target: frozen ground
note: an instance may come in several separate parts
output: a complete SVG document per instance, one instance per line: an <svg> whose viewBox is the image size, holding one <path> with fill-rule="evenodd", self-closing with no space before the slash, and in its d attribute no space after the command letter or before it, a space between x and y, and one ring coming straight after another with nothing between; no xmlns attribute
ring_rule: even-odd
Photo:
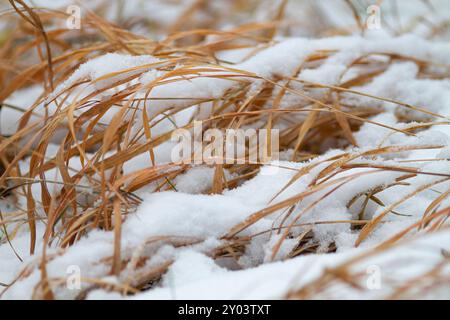
<svg viewBox="0 0 450 320"><path fill-rule="evenodd" d="M256 53L248 49L223 50L215 53L222 61L214 67L198 64L198 77L159 84L147 95L146 87L159 81L176 78L157 68L170 63L169 59L120 52L103 54L90 60L69 75L36 108L29 123L38 123L45 112L59 113L56 102L61 93L75 86L64 102L68 106L87 97L105 99L129 86L137 86L134 97L154 99L146 108L145 117L156 117L170 107L187 109L152 126L152 136L162 135L177 126L185 126L193 116L207 120L211 102L189 106L194 99L219 99L237 86L235 79L219 77L232 71L252 84L247 97L260 90L267 79L292 77L289 89L279 102L279 110L289 110L295 107L322 107L330 89L349 83L369 70L376 73L371 80L340 91L339 101L350 110L363 109L376 110L376 114L353 133L354 145L323 147L319 156L307 161L291 161L294 151L290 147L280 153L280 161L262 167L257 175L218 194L208 194L213 186L215 167L196 165L173 178L174 190L159 191L159 183L152 182L133 192L142 200L134 212L128 214L121 225L120 249L124 266L120 274L110 274L116 236L115 230L93 229L63 250L57 237L45 249L47 279L53 279L52 293L59 299L83 298L92 299L209 299L360 298L450 298L450 230L448 225L450 184L450 44L448 31L435 34L429 24L414 23L420 15L436 26L450 18L450 2L432 1L432 9L423 1L399 1L398 15L383 1L385 17L380 30L367 30L366 34L323 35L319 29L312 30L306 12L312 8L303 1L290 1L286 15L290 30L288 38L282 33L269 45L259 46ZM19 193L14 197L3 197L0 208L3 215L0 248L0 293L2 299L28 299L36 296L43 277L42 259L47 218L36 220L36 252L30 256L30 231L23 217L28 199ZM121 19L147 14L156 21L169 26L193 1L171 7L163 1L127 1ZM322 1L319 5L323 20L337 28L354 28L351 11L339 1ZM12 93L5 102L27 110L45 90L37 84ZM1 135L10 136L17 132L21 110L2 108L0 123ZM223 18L216 27L226 29L243 22L266 20L267 10L256 11L251 14ZM125 161L121 173L126 176L149 168L150 153L143 153ZM47 159L56 158L70 121L67 117L44 152ZM170 165L173 142L167 141L154 148L156 166ZM321 64L307 66L295 75L297 67L317 52L328 52ZM82 177L76 189L78 197L92 197L89 177ZM308 115L297 113L275 125L282 131L293 122L303 123ZM99 118L100 123L113 124L121 109L115 105ZM64 183L63 175L56 167L46 171L42 178ZM147 279L150 285L134 295L123 295L129 286L134 287ZM66 282L76 271L81 273L81 288L71 288ZM84 167L85 161L76 155L67 164L76 172ZM31 185L34 199L43 199L42 184ZM33 160L26 158L19 162L20 171L27 172ZM406 30L401 35L392 34L387 26L400 25ZM225 10L226 2L218 1L211 10L214 14ZM359 57L371 57L366 66L353 66ZM143 127L141 115L133 125L132 132L139 132ZM50 194L58 195L64 184L53 184ZM237 173L225 169L225 180L233 180ZM50 1L32 1L38 6L48 6ZM109 19L117 19L112 5ZM81 116L81 111L74 110L73 117ZM165 38L156 31L152 37ZM86 153L87 158L94 159L94 154ZM237 236L240 242L229 244ZM114 155L115 150L108 150L107 155ZM182 70L181 63L173 68ZM309 92L306 97L297 92Z"/></svg>

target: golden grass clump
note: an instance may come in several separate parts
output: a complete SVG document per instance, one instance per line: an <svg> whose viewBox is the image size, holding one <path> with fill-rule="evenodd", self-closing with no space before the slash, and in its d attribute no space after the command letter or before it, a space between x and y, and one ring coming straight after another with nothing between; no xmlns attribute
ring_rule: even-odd
<svg viewBox="0 0 450 320"><path fill-rule="evenodd" d="M386 145L370 148L358 144L355 134L365 124L371 124L411 138L436 125L447 126L450 119L424 106L415 106L405 102L358 90L397 63L407 62L416 64L421 79L448 79L448 65L444 74L436 70L436 62L385 52L371 52L357 57L348 63L337 84L318 83L299 77L305 69L318 69L336 54L335 50L312 51L289 75L275 74L268 76L244 70L220 58L223 51L248 49L247 60L280 43L279 34L289 36L289 21L285 12L288 1L281 1L267 21L251 22L220 30L219 20L228 18L219 15L204 1L195 1L173 24L161 25L142 19L128 20L122 17L114 23L102 16L107 2L101 3L95 11L86 9L79 31L63 27L68 15L65 11L32 7L22 0L11 0L0 16L7 28L0 35L0 101L3 109L11 108L22 113L17 130L13 135L0 137L1 174L0 179L0 197L9 202L15 210L1 213L1 225L6 236L0 241L10 243L20 228L29 231L29 254L40 254L39 263L26 265L14 282L5 285L5 291L37 268L41 277L32 298L58 298L54 291L65 283L65 279L47 277L46 264L95 230L113 231L115 248L109 257L97 262L108 266L110 275L123 276L121 282L113 284L101 279L83 278L86 287L75 298L83 299L95 287L130 295L153 287L174 261L166 261L150 268L146 263L145 248L169 244L177 248L200 244L204 239L168 235L144 240L143 247L131 254L121 247L122 225L137 209L143 200L139 192L153 185L153 192L177 190L174 180L192 168L191 164L157 163L157 147L169 141L177 124L162 134L154 134L154 127L194 106L201 106L184 127L191 130L195 120L203 120L203 129L214 128L222 130L243 128L280 129L280 152L286 155L284 160L306 163L295 172L287 185L277 193L266 207L252 214L219 237L223 244L208 254L215 259L231 258L238 261L253 238L265 233L277 234L278 239L272 250L271 260L286 259L317 252L321 246L313 234L312 227L321 224L349 224L358 235L354 244L357 248L396 210L419 193L448 182L450 174L424 171L414 166L414 160L380 162L375 160L408 152L445 149L445 145L427 143ZM436 199L427 207L420 220L360 256L326 272L325 276L287 294L287 298L315 298L337 282L359 287L358 276L351 267L366 258L394 248L415 233L431 233L448 227L449 206L443 206L450 191L436 193ZM349 211L359 206L357 218L350 220L305 222L301 219L340 189L361 177L370 178L387 172L399 174L394 181L352 194L347 205ZM77 79L67 85L67 79L86 62L112 52L134 56L151 55L157 61L107 74L95 79ZM194 79L221 80L233 83L219 96L154 98L151 94L156 88ZM205 194L221 194L225 190L235 188L258 175L261 164L215 164L211 185ZM396 202L385 204L376 195L395 187L411 185L411 181L420 176L431 176L433 180L415 185L413 191ZM311 34L344 35L365 30L354 1L345 1L357 19L349 22L353 30L319 26ZM6 103L8 98L36 85L44 88L38 98L24 108ZM263 218L281 212L283 221L272 229L253 235L244 232ZM384 112L386 103L397 106L396 117L407 126L393 126L372 119ZM285 190L324 165L303 191L287 198L280 197ZM151 159L146 168L124 173L125 163L147 153ZM300 226L302 231L295 247L287 256L281 256L280 249ZM420 289L412 283L399 286L389 298L403 298ZM256 5L254 1L232 0L234 12L251 12ZM355 106L348 102L347 96L355 96L370 100L372 104ZM148 70L154 70L156 75L152 81L145 83L138 81ZM383 210L375 217L365 214L370 203ZM157 37L151 38L134 31L142 27L152 30ZM355 68L360 72L349 80L344 75ZM329 149L342 149L340 154L327 156ZM50 145L58 146L54 156L48 156ZM57 173L61 181L49 179L49 172ZM324 252L335 252L335 243L331 243ZM73 158L79 159L80 167L70 166ZM46 254L49 247L57 249L57 253ZM425 159L431 163L449 159ZM42 235L36 223L45 225ZM197 16L202 14L209 18L198 21ZM233 173L232 178L226 179L225 171ZM426 276L431 277L442 269L437 269ZM433 31L437 35L441 30L436 27ZM42 252L38 246L42 237Z"/></svg>

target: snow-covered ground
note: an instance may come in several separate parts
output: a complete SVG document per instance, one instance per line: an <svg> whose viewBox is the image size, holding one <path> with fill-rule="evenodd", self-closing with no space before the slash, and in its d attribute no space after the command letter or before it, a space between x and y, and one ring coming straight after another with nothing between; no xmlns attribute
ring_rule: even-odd
<svg viewBox="0 0 450 320"><path fill-rule="evenodd" d="M188 108L152 127L152 136L162 135L177 126L185 126L195 114L199 120L208 118L212 102L189 107L195 99L218 99L236 87L237 78L251 83L249 95L260 90L267 79L292 77L289 89L279 103L280 110L314 106L330 112L326 105L321 105L333 87L348 83L373 67L375 74L371 80L340 91L339 99L348 109L365 108L377 112L353 134L355 145L321 150L319 156L304 162L292 162L293 149L283 150L278 161L263 166L256 176L219 194L207 194L213 185L215 168L196 164L172 180L175 190L158 191L158 183L150 183L133 192L142 200L134 212L128 214L121 227L121 256L125 266L119 275L110 275L116 231L92 230L70 246L61 249L57 239L45 247L47 279L52 279L52 291L57 299L71 299L79 297L90 299L186 299L383 298L450 298L450 230L447 222L450 190L450 33L445 31L435 35L433 27L450 20L450 3L446 1L413 1L398 1L397 15L387 1L383 1L381 28L359 34L350 9L341 1L327 1L314 6L309 1L288 1L285 30L268 45L258 47L256 53L249 49L223 50L215 55L222 61L216 65L193 66L200 69L197 77L159 84L148 93L147 88L158 81L176 79L161 68L172 63L168 59L119 52L100 55L83 64L36 107L29 123L38 123L46 112L57 113L62 92L77 85L64 102L65 107L85 98L105 99L129 86L136 86L134 97L152 99L145 112L146 117L156 117L170 108ZM36 253L29 255L30 231L23 216L28 200L20 194L0 200L0 207L7 230L0 231L0 297L4 299L28 299L37 296L36 286L42 281L42 259L46 218L36 220ZM121 19L143 15L170 26L195 1L184 1L181 7L154 1L127 1ZM219 12L225 12L216 27L228 30L241 23L266 20L268 2L261 1L259 10L239 16L228 17L226 0L212 6L210 17L196 17L200 21L207 20ZM4 103L26 109L38 100L44 88L37 84L13 93ZM17 132L21 111L4 107L0 115L0 134L9 136ZM122 169L124 177L149 168L150 157L147 151L127 160ZM353 34L331 35L310 27L314 22L309 13L320 10L322 20L337 28L355 30ZM157 166L169 165L174 142L167 141L153 149ZM44 156L48 159L57 157L62 139L69 129L65 118L64 126L53 136ZM122 295L126 288L158 274L158 270L165 270L160 280L134 295ZM317 52L327 53L320 65L309 65L295 75L295 70ZM300 112L276 124L276 129L285 130L292 121L302 123L308 116ZM76 189L79 197L90 197L90 178L81 178ZM99 123L112 124L121 107L112 107L99 119ZM58 168L48 170L42 178L63 183L64 178ZM75 155L67 164L77 172L83 168L85 160ZM31 185L34 199L43 199L41 184ZM242 242L237 254L228 246L236 235ZM142 116L137 116L132 131L137 132L143 128ZM18 162L22 172L29 171L31 158ZM71 282L79 273L82 287L70 287ZM62 184L54 184L50 193L57 195L62 189ZM360 57L369 58L366 66L354 65ZM31 1L36 6L48 7L51 1ZM225 169L225 179L232 180L237 174ZM405 31L394 35L391 29L401 25ZM238 76L225 79L219 76L231 72ZM112 5L109 20L118 19ZM417 23L418 15L430 24ZM108 88L121 79L126 83ZM371 1L359 1L363 9ZM151 35L159 39L165 36L157 32ZM185 68L180 61L173 70ZM136 30L148 35L148 30Z"/></svg>

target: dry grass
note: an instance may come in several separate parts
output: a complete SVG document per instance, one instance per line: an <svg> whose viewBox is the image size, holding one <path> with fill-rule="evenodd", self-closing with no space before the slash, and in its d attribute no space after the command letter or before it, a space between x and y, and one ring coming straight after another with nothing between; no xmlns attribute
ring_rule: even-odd
<svg viewBox="0 0 450 320"><path fill-rule="evenodd" d="M170 139L171 133L152 137L149 114L135 112L150 103L150 99L135 98L138 92L147 92L166 83L201 77L231 79L237 84L219 98L205 97L175 108L168 105L165 111L168 117L203 102L213 102L214 108L204 121L211 128L228 129L251 125L270 129L280 121L290 121L290 125L280 133L280 150L293 149L292 161L302 161L323 154L330 146L343 147L356 144L353 133L381 109L362 106L355 108L340 103L339 95L344 92L357 95L367 95L350 88L367 83L395 62L412 60L407 57L385 55L388 62L381 63L371 55L360 57L347 67L358 66L367 70L360 76L338 86L329 86L318 83L305 83L305 91L296 90L291 84L297 81L296 76L309 66L322 64L332 52L315 52L289 77L262 78L254 74L227 67L215 56L220 50L238 48L255 48L253 54L274 43L273 38L283 18L284 0L271 21L243 25L226 32L216 30L214 22L186 31L195 12L205 10L205 1L195 1L179 21L167 28L167 37L157 41L132 33L130 23L112 24L92 11L83 17L82 30L69 30L56 27L67 17L64 12L29 7L21 0L9 0L13 10L2 13L2 19L8 19L10 28L2 34L0 54L0 102L19 90L39 83L46 89L41 97L23 113L19 128L14 135L0 138L1 171L0 188L2 197L25 197L27 206L1 217L2 227L11 223L28 226L30 233L30 254L36 251L36 220L42 220L46 225L44 245L57 243L62 249L70 246L94 229L114 230L115 248L105 263L111 266L111 274L119 275L125 268L132 268L134 277L115 287L96 279L82 279L93 288L101 287L129 294L147 288L168 269L171 260L151 270L140 270L146 258L135 255L129 261L120 246L121 225L142 201L134 192L151 183L158 183L160 190L172 189L171 180L188 169L189 165L155 165L124 176L122 168L125 162L147 152L154 160L154 148ZM419 186L415 192L395 203L385 206L383 213L373 220L366 220L362 209L360 219L352 221L317 221L316 224L351 223L360 233L356 245L360 244L388 214L417 193L449 180L450 175L421 172L407 165L376 165L366 160L371 157L419 149L440 149L441 145L383 146L362 152L351 151L329 159L330 163L309 186L306 191L280 202L276 195L268 207L255 213L223 235L226 245L211 252L211 256L240 258L251 237L239 235L243 230L275 211L284 210L287 218L302 199L324 190L330 190L286 223L266 232L277 232L282 235L271 256L276 259L281 244L299 224L297 220L336 190L362 174L355 174L336 179L330 178L356 167L374 169L364 175L373 175L388 171L404 173L395 183L380 186L369 192L355 195L348 208L358 199L377 201L376 194L402 184L421 174L438 175L440 180ZM149 54L159 58L162 62L137 68L127 77L78 100L66 100L82 83L77 83L50 100L51 92L84 62L107 52L122 52L134 55ZM424 213L421 221L374 249L372 254L387 249L412 231L431 232L442 228L450 209L438 206L449 195L449 191L439 195ZM237 186L258 174L259 166L254 164L225 166L237 177L225 182L222 165L216 167L211 193L220 193L227 188ZM348 273L349 263L328 272L327 276L298 291L289 294L289 298L310 298L336 281L351 282L359 277ZM449 124L446 119L421 107L370 95L373 100L393 102L406 110L413 110L431 120L401 130L389 127L392 131L412 135L437 123ZM34 298L53 298L52 288L64 283L64 279L48 279L45 265L54 257L46 255L44 250L41 262L41 281L34 291ZM298 239L298 245L288 258L316 251L317 247L308 230ZM37 106L44 102L58 104L56 112L44 116L39 123L28 123ZM180 239L169 237L147 240L146 244L154 246L169 243L175 246L189 246L203 239ZM130 83L151 68L166 72L149 85ZM66 130L54 159L44 156L51 140L61 129ZM55 181L46 180L44 174L55 167L63 179L61 190L56 194L50 191ZM279 103L287 93L309 100L308 105L294 105L280 109ZM421 78L437 78L428 61L412 61L420 66ZM100 119L109 109L120 107L109 126L99 123ZM289 185L308 173L319 164L313 163L298 170ZM317 89L327 89L329 93L326 98L317 101L310 92ZM79 156L83 165L80 170L69 167L69 159ZM392 298L406 297L411 288L405 284ZM117 92L100 101L95 97L111 88L117 88ZM28 171L19 170L19 161L30 158ZM32 192L32 184L39 184L42 196L37 199ZM140 131L134 132L131 125L139 120L143 125ZM26 277L35 266L26 266L19 278ZM257 81L263 83L259 90L252 91L251 84ZM116 72L97 80L113 79L121 74ZM235 1L237 8L246 7L245 1ZM210 35L215 35L215 42L204 41ZM84 189L90 196L80 202ZM81 185L82 178L89 182L89 186ZM329 29L329 34L343 31ZM358 12L354 12L361 28ZM85 290L78 298L86 296Z"/></svg>

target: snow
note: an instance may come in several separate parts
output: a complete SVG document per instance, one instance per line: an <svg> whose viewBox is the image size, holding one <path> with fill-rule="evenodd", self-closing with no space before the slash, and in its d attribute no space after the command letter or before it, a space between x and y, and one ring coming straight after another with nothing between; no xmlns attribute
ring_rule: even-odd
<svg viewBox="0 0 450 320"><path fill-rule="evenodd" d="M126 71L135 67L152 64L156 64L159 60L151 56L136 56L114 53L107 53L107 54L94 58L83 64L63 83L61 88L56 88L56 93L73 85L74 85L76 81L87 80L95 81L102 77L115 72ZM124 79L132 75L134 70L129 70L129 72L124 72L118 77L114 77L114 80L120 79ZM111 82L103 80L100 86L97 82L95 85L97 89L108 86Z"/></svg>
<svg viewBox="0 0 450 320"><path fill-rule="evenodd" d="M179 265L175 264L169 269L168 274L173 279L165 287L138 294L130 299L266 299L278 299L326 274L326 269L332 269L359 255L360 251L333 254L304 256L285 261L262 265L256 268L239 271L225 271L212 266L213 260L189 251L179 258L187 266L196 266L190 274L186 276L186 269L178 271ZM401 283L432 269L442 258L441 252L449 247L450 240L448 231L425 237L408 244L392 248L386 252L359 263L353 269L355 275L358 271L363 273L362 279L357 282L364 287L370 282L371 269L380 270L380 288L365 290L365 294L349 285L333 289L320 294L315 298L348 299L354 297L356 293L360 299L377 299L393 293L396 288L390 285L388 279L395 279L397 283ZM433 293L424 294L421 298L437 298ZM448 288L443 287L443 293L448 296ZM87 298L96 299L95 295Z"/></svg>
<svg viewBox="0 0 450 320"><path fill-rule="evenodd" d="M5 105L2 109L0 115L0 133L5 136L9 136L13 134L18 130L19 120L23 113L21 110L26 110L28 107L28 103L32 103L36 101L42 93L43 89L39 85L35 85L14 93L9 98L5 100ZM31 121L33 122L38 120L38 117L34 116ZM15 108L8 107L10 105Z"/></svg>
<svg viewBox="0 0 450 320"><path fill-rule="evenodd" d="M223 195L195 195L171 191L145 194L141 205L136 213L129 217L123 224L123 231L122 247L125 254L130 255L145 242L160 237L171 237L199 241L194 257L198 257L221 244L220 237L251 214L266 207L275 194L289 181L296 171L280 168L278 175L267 175L261 174L236 189L225 191ZM68 266L75 264L81 267L84 277L100 277L108 272L108 267L97 262L110 256L113 248L113 232L92 231L88 236L67 249L64 254L54 257L47 265L49 274L54 277L65 277ZM345 205L355 194L369 190L378 185L394 181L401 173L385 172L373 175L369 181L363 176L353 180L336 191L333 197L326 198L321 204L310 211L298 222L305 223L322 221L351 220ZM344 223L336 225L315 224L313 228L314 237L325 247L334 239L341 239L336 243L339 252L346 252L353 246L348 241L354 241L349 224ZM391 223L383 224L362 246L370 247L395 234L400 228L412 223L416 219L394 216L390 216ZM255 243L263 250L260 254L252 257L251 265L258 265L267 260L277 240L276 235L265 234L254 239ZM304 190L318 172L326 166L326 162L321 164L284 191L276 200L281 201ZM169 259L177 259L183 249L155 245L150 251L150 265ZM4 298L22 298L26 288L34 286L39 279L39 271L37 270L5 292ZM277 211L259 221L243 231L242 235L251 235L269 230L275 225L281 212ZM434 197L421 195L398 211L409 214L422 212ZM399 187L397 192L382 192L378 197L385 203L392 203L415 187ZM423 166L423 170L440 172L449 170L448 162L443 162L439 165ZM294 242L287 241L283 250L280 251L277 259L285 257L292 249ZM297 212L305 210L319 195L308 198L298 206ZM2 245L2 258L15 259L7 248ZM202 260L206 265L201 267L218 273L222 269L212 268L207 260ZM298 168L307 164L282 163L283 167ZM417 176L417 185L427 182L433 178ZM62 290L59 295L66 298L73 297L73 292ZM299 228L294 231L294 235L300 235L304 228ZM369 173L367 169L354 169L352 173L356 171ZM337 179L350 174L346 173L334 177ZM163 283L168 283L170 278L164 277ZM319 164L321 158L312 161ZM197 175L204 173L198 168ZM253 197L256 192L259 197Z"/></svg>
<svg viewBox="0 0 450 320"><path fill-rule="evenodd" d="M375 54L381 66L389 55L408 57L408 61L394 62L368 82L350 89L364 93L340 92L340 102L352 108L373 108L379 112L353 134L358 146L329 150L311 160L298 163L289 161L290 157L263 167L256 176L233 189L227 189L221 194L209 194L216 168L204 165L189 166L171 182L175 190L156 191L157 183L150 184L135 192L143 200L136 211L129 214L122 224L121 257L127 262L124 271L119 276L111 276L111 261L114 249L114 231L94 230L66 249L60 249L56 240L47 249L47 273L49 278L66 279L71 266L79 267L83 278L122 284L132 282L135 276L168 263L168 270L152 288L129 298L103 289L88 290L87 299L281 299L324 276L327 271L361 255L372 253L367 259L361 259L352 264L351 272L365 275L357 280L365 287L372 265L381 270L382 288L361 291L340 282L312 298L384 298L396 293L396 285L405 283L430 270L444 260L443 253L450 251L450 232L448 228L429 234L415 228L399 244L379 253L376 248L403 230L417 223L436 198L450 189L447 176L450 172L450 128L446 122L450 116L450 82L448 78L450 47L449 39L429 39L425 30L417 29L399 36L384 32L330 37L299 33L298 37L277 36L271 44L254 54L246 49L228 50L218 53L221 64L190 67L194 70L206 66L212 70L195 72L193 79L175 76L165 69L171 62L148 55L135 56L121 53L110 53L95 57L80 65L44 102L39 100L43 89L38 85L25 88L9 97L5 103L25 109L36 103L36 113L29 121L38 122L44 111L53 112L64 91L73 86L78 87L65 100L66 105L94 94L96 101L135 85L134 97L149 96L151 102L144 106L153 122L160 120L160 114L177 108L186 110L151 127L155 137L187 123L199 109L199 119L210 116L212 104L200 101L218 98L236 86L236 81L219 78L225 74L237 74L236 80L247 81L252 87L251 94L261 89L262 80L280 76L297 78L291 84L292 91L307 92L312 99L321 99L330 92L327 88L308 89L308 83L337 86L358 76L360 70L351 64L361 56ZM36 254L29 256L29 234L25 220L7 225L8 233L17 232L10 242L23 261L19 259L0 232L0 283L15 283L0 291L2 299L30 299L42 276L38 266L42 256L42 237L46 224L38 219ZM267 207L289 200L301 194L306 195L295 202L290 215L284 220L289 206L273 210L239 232L238 236L245 238L242 256L235 260L226 257L214 258L214 251L227 244L229 231ZM169 25L192 4L188 0L180 8L158 1L158 9L148 10L150 4L134 2L124 13L125 18L143 8L154 21ZM363 218L367 221L382 216L382 222L357 246L359 233L350 222L359 218L366 194L382 186L391 186L375 195L377 200L368 199ZM22 112L3 107L0 116L0 134L7 136L15 132ZM151 160L147 152L124 162L124 175L149 167ZM344 171L332 170L334 174L324 183L320 174L347 153L355 156L346 164L356 166ZM405 166L420 173L403 184L398 183L404 172L366 168L367 164L396 167ZM156 165L169 164L173 142L166 142L154 148ZM310 235L305 241L317 247L317 253L288 258L306 232ZM280 104L281 108L310 105L311 100L288 91ZM320 66L308 65L298 76L293 72L317 51L326 51L328 55ZM71 290L63 286L55 286L54 293L58 299L73 299L90 285L83 282L81 289ZM332 24L350 29L332 13L344 9L336 0L323 10ZM414 135L407 135L376 124L383 124L403 131L424 121L437 121ZM436 78L424 78L420 65L414 61L432 62ZM14 205L1 198L0 205L3 215L9 219L14 217ZM61 137L56 135L47 149L45 157L55 157ZM448 287L428 292L424 297L450 298ZM79 199L91 193L87 178L79 181ZM59 169L50 169L42 178L62 183ZM120 108L109 109L99 122L107 125ZM290 236L281 243L276 255L274 251L283 239L283 227L293 224ZM73 156L68 164L79 171L82 167L82 159ZM398 148L393 151L375 155L369 152L380 147ZM409 110L387 99L400 101L423 110ZM42 199L39 183L32 186L34 199ZM450 7L437 0L440 15L446 15ZM425 9L412 5L408 13L414 17ZM25 173L31 164L29 157L18 164ZM306 192L321 182L326 186L312 195ZM141 113L133 126L135 131L143 130ZM55 183L50 193L56 196L63 186ZM237 175L225 168L225 180L233 179ZM131 77L130 81L110 89L109 85ZM437 209L449 206L450 200L445 198ZM215 4L214 10L223 11L227 4ZM24 197L18 197L18 206L26 207ZM187 67L180 63L172 67L174 71ZM400 117L405 116L418 122L403 122ZM450 271L447 265L441 272L448 277ZM335 253L326 253L331 246L335 246ZM293 19L294 12L289 11L287 19ZM304 174L292 181L298 171ZM289 120L302 119L303 114ZM424 111L441 115L436 117Z"/></svg>

